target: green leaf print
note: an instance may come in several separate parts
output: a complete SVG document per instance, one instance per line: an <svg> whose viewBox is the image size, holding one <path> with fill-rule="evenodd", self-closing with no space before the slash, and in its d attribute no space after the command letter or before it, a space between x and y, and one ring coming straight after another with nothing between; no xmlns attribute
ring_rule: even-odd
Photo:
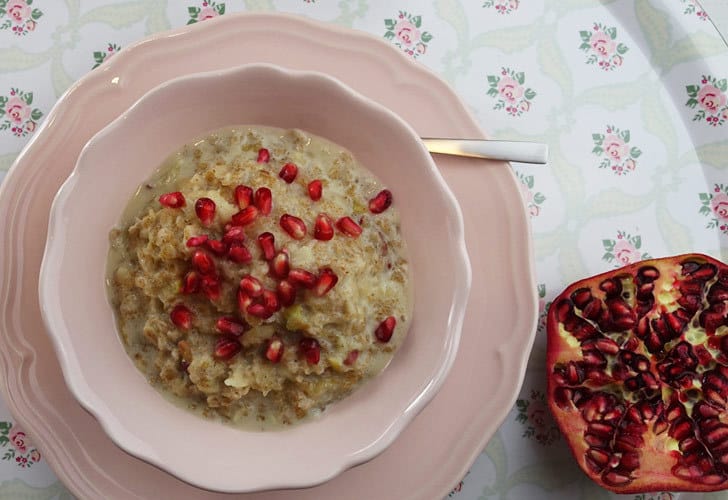
<svg viewBox="0 0 728 500"><path fill-rule="evenodd" d="M700 87L697 85L688 85L687 87L686 85L686 90L689 96L692 97L696 97L698 92L699 92Z"/></svg>
<svg viewBox="0 0 728 500"><path fill-rule="evenodd" d="M617 31L615 27L610 27L605 30L605 32L609 35L612 40L616 39L617 33Z"/></svg>
<svg viewBox="0 0 728 500"><path fill-rule="evenodd" d="M395 33L391 31L387 31L384 36L385 39L390 40L394 39Z"/></svg>
<svg viewBox="0 0 728 500"><path fill-rule="evenodd" d="M32 19L37 21L39 18L43 16L43 12L38 9L33 9L31 13L31 17Z"/></svg>
<svg viewBox="0 0 728 500"><path fill-rule="evenodd" d="M686 102L686 106L690 107L691 108L695 108L695 107L698 103L698 101L696 99L692 98Z"/></svg>
<svg viewBox="0 0 728 500"><path fill-rule="evenodd" d="M712 211L709 207L705 206L703 206L699 209L699 213L705 216L709 215L713 212Z"/></svg>
<svg viewBox="0 0 728 500"><path fill-rule="evenodd" d="M421 40L425 43L427 43L431 41L433 37L433 36L431 33L427 32L423 32L421 35Z"/></svg>
<svg viewBox="0 0 728 500"><path fill-rule="evenodd" d="M530 176L527 176L523 179L525 184L529 189L533 189L534 185L534 178L531 174Z"/></svg>
<svg viewBox="0 0 728 500"><path fill-rule="evenodd" d="M31 92L29 92L22 95L22 99L27 103L25 104L31 105L33 101L33 93Z"/></svg>
<svg viewBox="0 0 728 500"><path fill-rule="evenodd" d="M699 196L700 200L705 201L709 201L713 198L712 197L710 194L706 193L699 193Z"/></svg>
<svg viewBox="0 0 728 500"><path fill-rule="evenodd" d="M586 43L583 43L578 47L582 50L586 50L590 48L590 44L585 42Z"/></svg>
<svg viewBox="0 0 728 500"><path fill-rule="evenodd" d="M531 89L532 88L527 88L524 93L524 97L525 95L526 99L531 100L536 96L536 92Z"/></svg>
<svg viewBox="0 0 728 500"><path fill-rule="evenodd" d="M628 47L621 43L619 43L616 49L619 54L621 55L625 54L628 50Z"/></svg>
<svg viewBox="0 0 728 500"><path fill-rule="evenodd" d="M411 22L418 28L422 27L421 26L421 16L416 16L411 18Z"/></svg>
<svg viewBox="0 0 728 500"><path fill-rule="evenodd" d="M195 17L198 15L201 10L199 7L191 6L189 7L188 8L188 12L190 16Z"/></svg>
<svg viewBox="0 0 728 500"><path fill-rule="evenodd" d="M524 72L519 72L514 75L514 76L516 80L519 84L523 85L525 81L525 76Z"/></svg>
<svg viewBox="0 0 728 500"><path fill-rule="evenodd" d="M592 138L596 143L600 145L602 144L605 137L605 135L603 134L592 134Z"/></svg>
<svg viewBox="0 0 728 500"><path fill-rule="evenodd" d="M35 121L39 120L43 115L43 113L37 108L33 110L31 114L31 118Z"/></svg>
<svg viewBox="0 0 728 500"><path fill-rule="evenodd" d="M728 89L728 80L724 78L723 78L716 83L716 87L720 89L721 91L726 92Z"/></svg>
<svg viewBox="0 0 728 500"><path fill-rule="evenodd" d="M632 158L638 158L642 153L640 149L636 147L632 147L630 150L630 154Z"/></svg>
<svg viewBox="0 0 728 500"><path fill-rule="evenodd" d="M225 14L226 5L224 4L220 4L215 7L215 10L221 15Z"/></svg>
<svg viewBox="0 0 728 500"><path fill-rule="evenodd" d="M636 249L640 249L641 247L641 236L638 235L631 238L630 239L630 240Z"/></svg>
<svg viewBox="0 0 728 500"><path fill-rule="evenodd" d="M542 204L545 200L545 196L542 193L538 192L534 195L534 202L538 205Z"/></svg>
<svg viewBox="0 0 728 500"><path fill-rule="evenodd" d="M589 42L589 41L591 38L591 32L583 30L581 31L579 31L580 38L585 42ZM589 45L590 44L586 43L586 46L589 47Z"/></svg>
<svg viewBox="0 0 728 500"><path fill-rule="evenodd" d="M599 146L595 146L591 152L597 155L601 155L604 151L603 148Z"/></svg>
<svg viewBox="0 0 728 500"><path fill-rule="evenodd" d="M615 246L616 242L615 240L604 239L602 242L603 246L607 251L611 252Z"/></svg>
<svg viewBox="0 0 728 500"><path fill-rule="evenodd" d="M630 131L628 130L624 130L619 134L626 143L630 142Z"/></svg>
<svg viewBox="0 0 728 500"><path fill-rule="evenodd" d="M492 85L496 85L500 78L494 75L488 75L487 78L488 82Z"/></svg>
<svg viewBox="0 0 728 500"><path fill-rule="evenodd" d="M396 24L395 20L393 19L385 19L385 28L389 30L393 30L395 28Z"/></svg>
<svg viewBox="0 0 728 500"><path fill-rule="evenodd" d="M489 88L486 94L492 97L496 97L498 96L498 92L497 89L493 88Z"/></svg>

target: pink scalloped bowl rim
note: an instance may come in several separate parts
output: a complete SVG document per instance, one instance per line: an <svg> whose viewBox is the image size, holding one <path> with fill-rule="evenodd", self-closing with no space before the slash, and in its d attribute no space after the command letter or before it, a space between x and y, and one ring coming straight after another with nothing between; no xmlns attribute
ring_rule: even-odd
<svg viewBox="0 0 728 500"><path fill-rule="evenodd" d="M83 149L74 170L53 201L45 256L41 268L39 293L42 315L57 352L67 385L80 403L97 418L110 438L125 451L201 488L229 493L315 486L381 453L439 391L456 355L471 279L460 208L419 137L410 126L391 111L322 73L297 71L266 64L254 64L219 71L183 76L156 87L90 140ZM194 416L161 397L134 367L116 333L113 312L104 296L107 237L132 193L174 149L208 132L237 122L306 130L346 147L394 192L415 285L413 319L408 336L388 368L350 396L328 407L322 416L279 431L245 431Z"/></svg>

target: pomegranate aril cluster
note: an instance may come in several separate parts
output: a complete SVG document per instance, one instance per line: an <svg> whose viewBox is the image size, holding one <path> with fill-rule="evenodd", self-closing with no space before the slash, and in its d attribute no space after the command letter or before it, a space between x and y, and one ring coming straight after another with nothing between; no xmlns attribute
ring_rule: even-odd
<svg viewBox="0 0 728 500"><path fill-rule="evenodd" d="M185 243L191 251L189 271L184 275L180 291L182 295L202 294L212 301L219 300L221 283L214 257L224 258L241 265L252 263L253 257L246 245L246 229L260 218L271 214L273 205L272 192L267 186L255 188L239 184L233 191L233 202L239 209L224 227L224 234L219 240L204 234L191 236ZM339 278L331 267L323 267L316 273L300 268L292 267L288 252L284 247L277 251L274 234L264 231L255 238L263 259L268 262L269 274L276 282L275 290L266 289L259 279L249 274L244 275L237 287L236 298L241 317L248 316L265 320L283 308L294 305L300 290L309 290L313 296L322 297L335 288ZM246 322L231 316L223 316L216 321L216 331L220 336L215 344L214 355L219 360L230 360L243 349L239 339L250 327ZM334 222L327 213L319 213L313 222L312 237L320 241L328 241L334 238L336 229L343 237L359 238L363 230L361 226L349 216L342 216ZM277 223L293 240L301 240L310 235L306 223L297 216L285 213ZM214 200L204 197L196 200L194 206L195 214L205 228L214 226L217 210ZM303 337L297 347L299 354L310 364L319 364L321 346L316 339ZM169 315L174 326L182 330L191 329L195 314L183 304L177 304ZM275 336L267 340L263 356L272 363L279 363L286 349L282 338ZM392 203L392 193L385 188L368 201L371 214L383 213ZM390 342L396 323L394 316L382 320L373 333L373 337L380 342ZM165 207L179 209L186 206L186 199L180 191L161 195L158 202ZM299 175L299 167L289 161L283 165L278 173L281 180L291 185ZM306 185L307 194L313 203L319 201L323 195L323 182L315 178ZM263 164L271 163L270 151L262 147L258 152L256 162ZM345 366L355 364L359 351L351 351L344 362Z"/></svg>
<svg viewBox="0 0 728 500"><path fill-rule="evenodd" d="M678 450L669 454L672 465L667 473L680 480L699 485L699 489L728 484L728 327L728 268L700 260L687 259L679 262L649 264L630 266L630 272L606 278L597 284L601 298L588 286L576 290L567 298L562 296L552 306L558 324L581 345L581 358L555 365L551 375L554 403L563 411L577 410L587 426L582 438L588 447L584 459L589 468L605 485L616 488L628 487L638 476L646 446L645 436L673 440Z"/></svg>

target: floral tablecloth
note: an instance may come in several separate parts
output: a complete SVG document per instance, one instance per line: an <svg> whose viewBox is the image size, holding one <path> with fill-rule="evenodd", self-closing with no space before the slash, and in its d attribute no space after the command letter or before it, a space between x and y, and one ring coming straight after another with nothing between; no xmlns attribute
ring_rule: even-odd
<svg viewBox="0 0 728 500"><path fill-rule="evenodd" d="M77 79L100 65L126 45L155 32L240 11L275 10L290 12L363 30L383 38L451 83L490 135L547 142L552 148L549 168L514 165L532 221L542 313L563 286L576 279L640 259L698 250L728 260L728 48L697 0L435 0L431 2L368 0L57 0L0 0L0 180L60 95ZM617 497L594 485L579 471L545 405L545 341L541 322L522 390L504 423L464 478L453 478L452 498L592 499ZM0 402L0 498L66 498L71 497L43 460L43 454ZM728 498L726 493L695 495L656 492L623 497L636 500ZM728 30L728 7L719 0L706 1L706 7L725 34Z"/></svg>

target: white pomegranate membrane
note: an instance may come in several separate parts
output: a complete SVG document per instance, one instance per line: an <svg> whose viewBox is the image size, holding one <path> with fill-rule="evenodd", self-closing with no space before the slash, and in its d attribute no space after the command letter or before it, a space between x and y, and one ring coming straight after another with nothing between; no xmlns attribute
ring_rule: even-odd
<svg viewBox="0 0 728 500"><path fill-rule="evenodd" d="M256 126L237 126L215 132L176 151L134 195L122 215L119 227L111 232L107 274L108 290L123 344L136 365L164 396L204 416L215 418L249 429L272 429L317 414L381 372L404 341L412 315L412 291L407 254L392 193L344 149L324 139L299 131Z"/></svg>

